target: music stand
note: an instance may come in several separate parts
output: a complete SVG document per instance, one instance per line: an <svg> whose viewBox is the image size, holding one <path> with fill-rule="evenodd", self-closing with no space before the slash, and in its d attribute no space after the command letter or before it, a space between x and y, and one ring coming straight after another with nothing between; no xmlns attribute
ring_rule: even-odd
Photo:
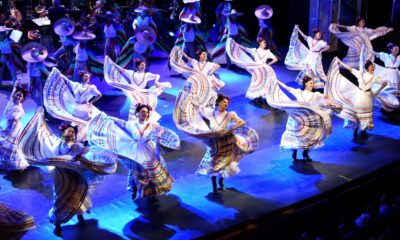
<svg viewBox="0 0 400 240"><path fill-rule="evenodd" d="M49 26L51 23L50 19L46 16L47 17L41 18L32 19L32 20L36 25L40 27L45 26Z"/></svg>

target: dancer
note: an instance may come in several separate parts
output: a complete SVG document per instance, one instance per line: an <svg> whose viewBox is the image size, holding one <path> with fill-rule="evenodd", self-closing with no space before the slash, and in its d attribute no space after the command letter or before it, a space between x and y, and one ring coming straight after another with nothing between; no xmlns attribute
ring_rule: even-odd
<svg viewBox="0 0 400 240"><path fill-rule="evenodd" d="M269 49L265 49L266 45L265 39L258 39L259 48L247 48L238 44L232 39L228 39L227 44L227 51L229 58L236 57L237 52L233 52L233 49L238 49L240 53L248 55L249 60L258 65L265 65L265 69L269 73L259 73L263 75L252 75L251 83L246 93L246 97L252 100L254 99L257 104L260 103L262 98L267 98L266 93L267 82L272 78L276 78L274 70L270 66L276 62L277 58L273 55Z"/></svg>
<svg viewBox="0 0 400 240"><path fill-rule="evenodd" d="M1 63L0 70L0 86L2 86L4 68L7 67L11 76L11 80L15 83L16 77L16 69L12 57L13 59L13 53L11 44L13 43L13 40L8 37L8 31L12 30L12 28L8 28L3 26L0 26L0 60L2 64Z"/></svg>
<svg viewBox="0 0 400 240"><path fill-rule="evenodd" d="M231 99L219 93L216 103L216 111L207 111L205 108L200 110L201 115L209 120L209 125L210 131L216 131L214 132L222 131L224 136L217 140L207 140L208 149L198 168L197 173L200 175L210 175L212 181L213 193L218 193L217 184L217 177L219 177L218 184L221 190L225 190L224 183L224 178L231 176L239 172L238 163L243 154L235 153L229 156L226 154L224 147L228 148L233 148L234 142L234 131L239 128L245 125L245 121L238 117L236 113L232 111L227 111Z"/></svg>
<svg viewBox="0 0 400 240"><path fill-rule="evenodd" d="M247 47L251 47L251 42L248 37L247 33L244 27L237 21L237 17L243 15L243 13L238 12L234 9L227 13L223 13L227 18L225 26L225 33L218 45L216 45L212 52L211 57L214 61L223 62L216 59L225 53L226 62L227 64L227 68L230 68L231 64L230 60L226 52L226 41L229 37L233 39L240 44Z"/></svg>
<svg viewBox="0 0 400 240"><path fill-rule="evenodd" d="M344 42L343 43L349 47L347 54L343 60L343 62L353 68L357 69L359 66L359 62L361 51L361 47L364 46L369 53L363 57L368 58L366 59L373 61L373 54L369 52L373 50L371 41L392 31L393 31L393 28L379 27L375 29L371 29L366 27L366 22L364 18L357 18L356 25L351 26L347 26L333 23L329 26L329 31L331 32ZM341 32L338 28L344 28L349 32ZM359 69L360 71L363 69Z"/></svg>
<svg viewBox="0 0 400 240"><path fill-rule="evenodd" d="M101 78L103 74L103 64L97 61L95 56L92 56L90 51L87 48L87 41L95 39L96 35L89 31L83 30L84 31L74 33L73 36L74 39L79 41L74 48L74 53L76 54L75 61L75 65L71 65L70 69L66 71L67 76L73 71L73 81L79 82L79 76L81 71L88 71L94 75L98 76Z"/></svg>
<svg viewBox="0 0 400 240"><path fill-rule="evenodd" d="M25 157L31 165L48 166L54 166L53 175L54 186L53 207L49 213L50 221L55 225L54 234L61 237L61 224L68 222L76 213L81 227L86 225L83 214L91 208L92 204L88 195L102 179L102 175L114 173L116 169L116 155L109 151L99 148L92 147L88 148L77 141L77 127L69 124L60 124L61 138L56 137L50 130L44 118L44 111L42 107L38 110L22 133L20 142L18 146L20 155Z"/></svg>
<svg viewBox="0 0 400 240"><path fill-rule="evenodd" d="M272 53L280 60L283 58L281 54L275 44L273 38L273 30L272 25L269 19L273 16L273 10L270 6L266 5L262 5L258 7L257 7L254 14L258 19L260 29L257 35L257 39L261 38L266 40L266 47L271 50Z"/></svg>
<svg viewBox="0 0 400 240"><path fill-rule="evenodd" d="M376 69L375 68L376 75L380 77L384 80L388 82L388 87L392 87L396 90L400 90L400 70L399 72L400 61L399 48L398 46L391 43L387 44L388 49L388 53L382 52L377 53L372 51L373 54L381 60L383 61L385 67L383 69L380 65L375 65Z"/></svg>
<svg viewBox="0 0 400 240"><path fill-rule="evenodd" d="M63 75L61 73L57 68L53 68L45 84L43 93L44 101L44 105L48 112L55 118L73 123L79 126L79 131L77 134L79 141L86 141L86 127L90 119L95 115L99 113L99 110L93 105L102 95L94 84L90 84L91 74L88 72L80 72L80 83L73 82Z"/></svg>
<svg viewBox="0 0 400 240"><path fill-rule="evenodd" d="M271 107L283 110L287 112L289 116L286 126L286 130L283 134L281 140L281 148L285 150L295 150L292 155L295 164L297 161L297 149L305 149L304 156L306 160L311 161L311 159L308 155L308 150L321 146L323 140L332 132L332 126L329 114L316 105L321 100L323 104L325 97L321 94L312 92L314 81L308 78L304 79L308 82L306 85L308 90L303 91L289 88L278 80L273 70L264 62L256 61L248 55L247 50L231 41L227 48L231 58L234 63L250 72L254 81L265 81L263 87L264 96ZM292 100L280 89L279 85L288 90L297 97L297 101ZM342 110L340 104L331 100L329 107L336 111Z"/></svg>
<svg viewBox="0 0 400 240"><path fill-rule="evenodd" d="M224 30L226 25L227 17L225 14L229 14L230 13L232 9L232 5L231 4L232 0L222 0L217 7L215 11L216 18L216 22L213 30L211 34L210 38L212 38L213 42L216 42L221 39L224 33Z"/></svg>
<svg viewBox="0 0 400 240"><path fill-rule="evenodd" d="M168 52L168 48L165 43L161 39L157 31L157 26L151 17L151 13L158 10L141 5L134 10L139 14L132 23L132 27L136 35L130 38L129 38L120 53L118 57L115 61L118 65L125 69L134 69L135 65L135 60L138 58L143 61L147 62L147 57L150 55L154 48L154 44L163 51Z"/></svg>
<svg viewBox="0 0 400 240"><path fill-rule="evenodd" d="M18 80L15 85L11 94L11 98L6 105L4 112L4 116L7 120L5 129L0 130L0 169L7 170L7 171L20 170L22 171L29 166L28 162L22 157L18 155L17 150L17 146L19 141L20 135L23 129L20 119L24 116L24 110L22 104L25 100L28 92L23 88L19 84Z"/></svg>
<svg viewBox="0 0 400 240"><path fill-rule="evenodd" d="M114 20L115 16L111 11L107 11L105 17L105 22L103 30L106 39L104 47L104 55L108 56L115 61L120 52L120 50L125 44L127 40L126 34L120 24Z"/></svg>
<svg viewBox="0 0 400 240"><path fill-rule="evenodd" d="M180 46L183 51L191 58L196 58L196 52L198 49L203 50L207 50L205 43L201 36L196 30L196 26L201 23L201 19L197 16L193 14L185 15L180 16L180 19L183 23L180 28L176 35L177 37L175 44L176 46Z"/></svg>
<svg viewBox="0 0 400 240"><path fill-rule="evenodd" d="M119 155L123 165L129 168L127 190L132 192L132 200L136 199L137 195L148 198L149 203L153 204L157 202L157 196L163 195L169 192L172 186L174 180L167 169L165 161L158 150L162 146L170 150L176 150L180 148L180 141L178 136L170 130L162 127L156 122L150 120L152 109L149 105L137 104L135 110L136 120L130 121L125 121L115 118L108 117L105 113L101 113L91 120L88 129L89 132L88 136L90 143L103 148L109 149Z"/></svg>
<svg viewBox="0 0 400 240"><path fill-rule="evenodd" d="M179 95L176 102L174 112L174 121L178 129L185 133L197 138L202 139L207 146L207 151L199 166L197 173L200 175L210 175L212 178L213 193L218 193L217 184L217 177L219 176L219 185L222 190L224 189L224 178L231 176L239 172L238 163L241 158L246 154L250 153L258 148L258 135L254 130L244 125L246 123L238 117L236 113L227 111L230 99L221 94L217 100L218 105L216 110L210 109L205 105L210 102L210 93L212 86L204 75L194 69L187 67L181 59L182 55L175 47L171 53L170 64L176 71L185 75L190 85L186 85ZM202 115L208 119L209 124L206 124Z"/></svg>
<svg viewBox="0 0 400 240"><path fill-rule="evenodd" d="M0 236L5 239L21 239L27 232L27 231L35 229L35 225L34 220L32 216L22 211L14 210L10 208L4 204L0 202Z"/></svg>
<svg viewBox="0 0 400 240"><path fill-rule="evenodd" d="M331 69L329 71L328 78L330 82L330 89L327 93L331 98L343 103L343 110L339 116L345 119L345 127L353 127L354 131L353 135L355 139L358 135L358 130L361 129L361 137L365 138L368 136L366 130L374 128L373 111L373 104L372 100L373 96L377 96L387 84L387 81L383 82L377 90L373 92L371 88L375 82L380 81L378 77L374 75L375 66L371 61L367 61L364 66L365 72L357 70L344 63L337 58L335 58L331 65ZM351 72L358 80L358 87L353 84L339 73L339 65L342 66Z"/></svg>
<svg viewBox="0 0 400 240"><path fill-rule="evenodd" d="M120 67L109 58L106 56L104 64L104 78L109 85L122 90L127 97L131 102L129 112L129 120L135 120L137 117L135 113L135 106L139 103L148 105L155 109L157 105L158 97L166 88L172 88L171 84L168 82L159 82L160 75L147 72L145 72L146 64L140 60L136 61L136 65L137 71L128 70ZM151 121L158 121L161 117L154 109ZM149 87L148 81L152 81L153 79L155 82L153 86Z"/></svg>
<svg viewBox="0 0 400 240"><path fill-rule="evenodd" d="M295 96L297 101L306 103L316 107L319 114L324 114L323 119L330 119L330 112L327 107L331 105L331 100L328 95L324 95L319 92L313 92L314 81L311 77L305 76L303 80L302 79L304 90L296 89L289 87L285 84L277 80L276 82L283 88ZM302 148L303 152L302 155L306 162L311 162L312 160L308 154L310 150L323 146L323 141L322 143L323 138L311 139L305 139L301 137L297 137L297 133L289 131L285 131L282 137L281 144L281 148L287 150L293 150L292 157L294 163L298 163L297 155L297 151ZM323 130L321 131L327 130L326 135L329 135L331 131L331 127L327 129L322 125L314 127ZM294 121L292 117L289 116L287 126L294 123Z"/></svg>
<svg viewBox="0 0 400 240"><path fill-rule="evenodd" d="M47 58L48 54L48 50L44 46L36 42L32 42L24 46L23 50L23 54L22 56L25 61L28 62L28 69L30 78L29 87L29 91L31 95L32 101L33 99L38 106L43 106L43 89L44 79L46 79L49 74L49 72L43 62Z"/></svg>
<svg viewBox="0 0 400 240"><path fill-rule="evenodd" d="M66 70L71 64L73 60L74 56L74 46L76 41L72 38L72 35L75 29L75 26L71 20L67 18L60 18L54 25L54 32L58 35L60 36L61 47L52 55L57 61L59 65L63 67L63 70Z"/></svg>
<svg viewBox="0 0 400 240"><path fill-rule="evenodd" d="M329 45L325 41L321 40L322 32L318 29L313 29L314 37L306 36L299 28L296 24L290 40L289 50L285 59L285 63L287 67L291 70L301 70L296 79L296 80L301 86L301 82L305 75L313 78L315 82L314 87L316 89L322 89L327 78L323 69L322 60L322 52L329 50ZM307 49L298 38L298 34L299 34L307 41L308 47Z"/></svg>
<svg viewBox="0 0 400 240"><path fill-rule="evenodd" d="M220 65L218 64L207 61L208 56L206 51L198 50L200 51L197 51L198 60L191 58L185 53L182 50L183 57L189 61L192 68L201 73L208 79L214 91L209 104L210 104L211 108L214 108L216 99L217 99L217 93L221 88L225 86L225 84L223 81L216 77L214 73L220 68Z"/></svg>

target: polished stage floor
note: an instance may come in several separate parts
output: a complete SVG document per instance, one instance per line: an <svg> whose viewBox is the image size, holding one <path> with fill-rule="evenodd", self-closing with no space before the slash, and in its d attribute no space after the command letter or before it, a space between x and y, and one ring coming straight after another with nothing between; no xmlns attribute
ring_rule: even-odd
<svg viewBox="0 0 400 240"><path fill-rule="evenodd" d="M205 151L205 146L201 141L180 133L173 124L171 114L176 96L182 87L184 80L168 69L165 60L155 60L150 67L150 72L161 73L161 81L170 81L174 87L161 95L157 111L162 115L161 124L176 131L181 138L182 149L165 155L169 170L176 180L170 194L159 198L159 204L155 207L149 207L146 200L131 200L130 193L125 190L127 170L120 166L115 174L106 176L104 182L100 184L92 195L93 207L90 214L83 215L88 222L88 227L78 227L76 217L62 227L63 239L189 239L202 236L254 218L321 193L364 175L400 158L399 146L400 140L400 121L384 117L376 107L375 112L375 127L366 141L361 142L352 140L352 130L342 128L343 120L333 116L333 133L325 142L325 147L311 152L310 156L315 160L312 164L299 163L293 166L290 153L280 151L279 147L281 135L285 128L287 117L285 112L253 105L244 95L250 80L249 74L238 69L230 70L222 69L218 72L222 80L226 82L223 92L232 98L230 109L235 111L252 127L256 129L260 137L260 147L258 151L244 157L240 163L241 173L226 180L227 190L216 196L210 193L212 189L210 179L196 176L195 171ZM34 216L37 228L27 233L23 239L58 239L52 232L54 226L49 223L47 214L52 205L52 181L46 168L31 167L23 172L3 173L0 178L0 201L15 209L23 210ZM126 119L129 104L120 92L109 87L95 79L94 81L104 93L103 98L95 104L98 108L114 116ZM280 80L290 84L298 72L286 70L282 63L273 65ZM29 99L23 104L27 113L22 122L26 123L35 111L36 105ZM0 113L4 109L9 89L0 89Z"/></svg>

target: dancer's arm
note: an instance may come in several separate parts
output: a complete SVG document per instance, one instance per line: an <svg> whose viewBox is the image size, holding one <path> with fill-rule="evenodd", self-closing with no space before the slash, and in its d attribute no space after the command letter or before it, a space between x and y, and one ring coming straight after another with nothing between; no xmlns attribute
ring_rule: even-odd
<svg viewBox="0 0 400 240"><path fill-rule="evenodd" d="M234 131L239 128L245 125L247 123L239 117L237 115L235 112L231 112L229 113L233 115L232 116L231 120L235 123L237 124L233 126L232 126L230 131L229 131L232 135Z"/></svg>
<svg viewBox="0 0 400 240"><path fill-rule="evenodd" d="M305 39L307 39L307 35L304 34L300 29L298 25L295 26L299 34Z"/></svg>
<svg viewBox="0 0 400 240"><path fill-rule="evenodd" d="M282 82L278 80L277 81L278 85L279 85L286 90L290 92L290 90L291 88Z"/></svg>
<svg viewBox="0 0 400 240"><path fill-rule="evenodd" d="M353 68L348 65L344 63L340 60L338 58L338 63L340 66L344 66L343 67L351 72L353 71Z"/></svg>
<svg viewBox="0 0 400 240"><path fill-rule="evenodd" d="M387 81L386 81L382 83L378 90L373 93L376 97L377 94L378 96L380 92L385 88L388 83Z"/></svg>

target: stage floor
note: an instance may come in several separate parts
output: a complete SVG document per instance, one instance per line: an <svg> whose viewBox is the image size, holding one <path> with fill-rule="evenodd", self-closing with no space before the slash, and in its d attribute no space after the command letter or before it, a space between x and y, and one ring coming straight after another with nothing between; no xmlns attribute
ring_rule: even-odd
<svg viewBox="0 0 400 240"><path fill-rule="evenodd" d="M176 131L181 138L182 149L165 155L169 170L176 180L169 195L159 197L159 207L148 207L147 202L143 199L132 202L130 193L125 190L127 170L120 166L115 174L107 176L92 195L93 208L90 214L84 214L88 227L78 227L76 217L62 227L64 239L189 239L202 236L254 218L321 193L364 175L400 158L400 133L399 122L387 119L380 113L379 109L375 109L375 127L366 141L356 142L352 140L352 130L342 128L343 121L333 116L333 132L322 148L311 152L310 156L314 159L312 164L299 163L293 166L290 152L281 152L279 148L281 135L285 129L287 113L266 107L257 107L244 97L250 78L249 74L241 70L230 71L222 69L218 72L222 80L226 82L223 92L232 98L231 108L260 134L260 147L258 151L244 157L240 163L241 173L226 180L227 190L216 196L210 193L212 189L210 179L196 176L195 171L205 151L205 146L201 141L180 133L173 124L171 114L175 99L185 80L168 71L164 59L151 64L150 72L162 73L161 81L170 81L174 87L161 95L157 110L162 116L160 124ZM52 205L52 182L46 168L31 167L21 173L3 173L0 179L0 201L15 209L26 211L34 216L37 228L27 233L23 239L58 239L52 232L54 226L49 223L47 214ZM121 93L95 80L105 95L96 105L102 110L111 115L126 119L129 104ZM286 70L282 63L273 65L280 80L291 83L298 72ZM30 99L23 105L27 113L22 122L26 123L35 111L35 105ZM8 92L2 88L0 92L0 113L4 108Z"/></svg>

